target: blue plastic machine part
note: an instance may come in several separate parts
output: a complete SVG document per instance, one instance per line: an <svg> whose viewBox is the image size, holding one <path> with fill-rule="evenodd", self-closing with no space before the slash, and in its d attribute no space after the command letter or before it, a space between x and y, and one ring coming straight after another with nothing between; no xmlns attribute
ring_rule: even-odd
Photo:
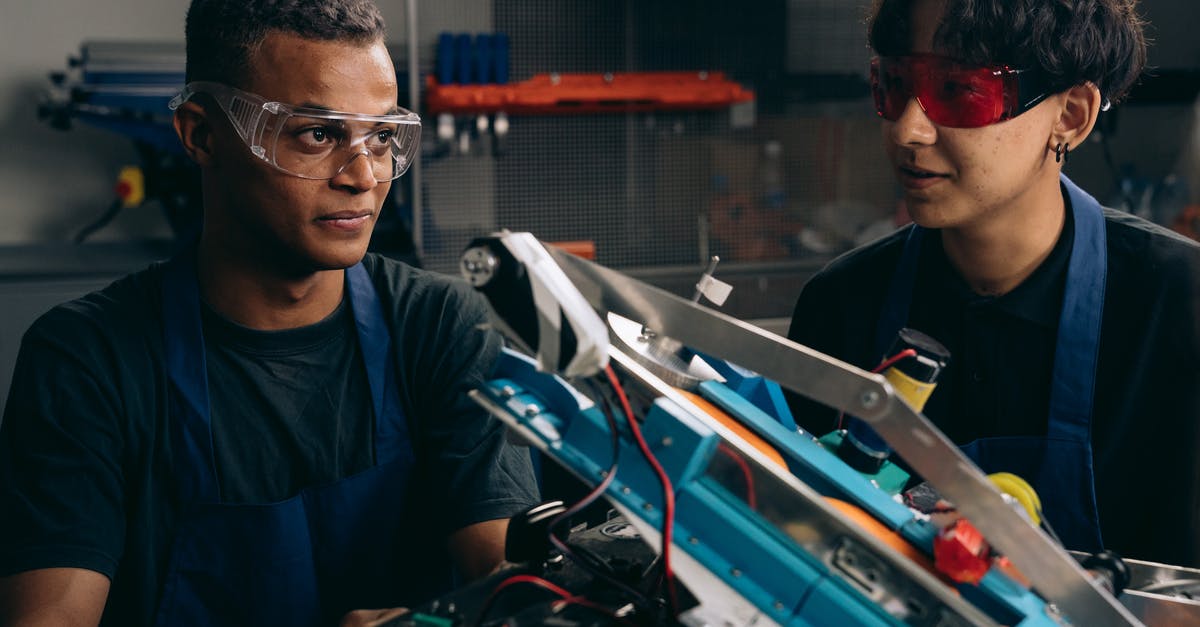
<svg viewBox="0 0 1200 627"><path fill-rule="evenodd" d="M724 360L702 353L697 353L725 379L725 385L730 389L750 402L762 411L773 418L780 424L794 431L797 426L784 397L782 389L778 384L763 377L752 371L748 370Z"/></svg>
<svg viewBox="0 0 1200 627"><path fill-rule="evenodd" d="M641 425L647 442L672 481L676 496L675 545L760 611L781 625L895 625L899 621L758 513L708 473L722 439L713 430L667 397L658 397L647 408ZM497 377L478 391L503 411L503 418L550 456L591 485L598 483L613 461L609 429L603 414L559 377L537 371L534 361L506 349L498 363ZM857 504L924 551L930 553L934 530L807 436L787 428L724 385L710 381L700 386L702 396L745 424L777 448L796 477L820 493ZM661 485L634 445L623 419L618 419L621 465L605 496L656 529L663 525ZM1042 600L995 569L977 586L960 586L963 597L1001 624L1053 625Z"/></svg>

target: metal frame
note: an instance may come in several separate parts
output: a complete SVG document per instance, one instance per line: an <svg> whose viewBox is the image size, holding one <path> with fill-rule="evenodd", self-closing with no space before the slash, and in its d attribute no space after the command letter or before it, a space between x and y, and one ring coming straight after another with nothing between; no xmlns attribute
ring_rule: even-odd
<svg viewBox="0 0 1200 627"><path fill-rule="evenodd" d="M804 346L550 247L549 252L571 281L599 313L612 312L638 321L695 349L723 357L803 395L866 420L888 443L982 532L991 544L1015 564L1044 598L1073 623L1089 625L1139 625L1139 621L1095 580L1063 549L1017 514L975 465L931 423L898 396L882 376L869 373Z"/></svg>

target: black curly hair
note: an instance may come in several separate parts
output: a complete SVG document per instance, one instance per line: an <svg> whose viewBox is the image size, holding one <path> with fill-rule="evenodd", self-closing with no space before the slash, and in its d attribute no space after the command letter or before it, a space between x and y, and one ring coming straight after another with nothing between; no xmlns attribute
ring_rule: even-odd
<svg viewBox="0 0 1200 627"><path fill-rule="evenodd" d="M1022 69L1040 69L1052 88L1062 90L1087 82L1094 83L1104 97L1115 103L1125 96L1145 68L1147 43L1143 30L1144 25L1135 8L1136 0L947 0L946 12L935 34L935 47L943 53L975 65L1005 64ZM868 18L870 46L881 56L905 55L911 48L911 10L914 0L876 0Z"/></svg>
<svg viewBox="0 0 1200 627"><path fill-rule="evenodd" d="M278 31L295 34L307 39L350 42L366 44L384 40L385 32L384 20L373 0L193 0L187 12L185 31L186 41L186 81L213 81L241 87L245 86L250 56L270 31Z"/></svg>

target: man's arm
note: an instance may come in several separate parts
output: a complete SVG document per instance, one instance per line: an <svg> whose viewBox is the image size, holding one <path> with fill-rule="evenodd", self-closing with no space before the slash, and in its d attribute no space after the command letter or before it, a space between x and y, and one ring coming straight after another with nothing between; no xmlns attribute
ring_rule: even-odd
<svg viewBox="0 0 1200 627"><path fill-rule="evenodd" d="M448 539L448 548L457 569L468 582L487 576L503 561L508 519L496 519L473 524L452 533ZM363 609L350 612L342 618L339 627L375 627L407 612L407 608L393 608L389 609Z"/></svg>
<svg viewBox="0 0 1200 627"><path fill-rule="evenodd" d="M92 627L99 624L109 591L110 581L105 575L94 571L76 568L48 568L28 571L0 579L0 624L12 627Z"/></svg>
<svg viewBox="0 0 1200 627"><path fill-rule="evenodd" d="M463 528L451 534L448 541L450 553L459 572L468 580L479 579L489 574L503 561L505 553L505 541L509 520L505 518L476 523Z"/></svg>
<svg viewBox="0 0 1200 627"><path fill-rule="evenodd" d="M122 411L110 357L113 345L102 338L107 329L95 314L80 315L80 304L57 308L41 317L23 337L0 430L0 625L98 625L110 591L110 579L124 550L125 480L121 459L126 452L120 426Z"/></svg>

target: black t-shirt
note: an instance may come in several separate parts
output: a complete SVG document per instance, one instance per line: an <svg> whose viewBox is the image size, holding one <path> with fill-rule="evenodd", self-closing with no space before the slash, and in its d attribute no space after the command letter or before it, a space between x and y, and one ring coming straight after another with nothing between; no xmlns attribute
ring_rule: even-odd
<svg viewBox="0 0 1200 627"><path fill-rule="evenodd" d="M1097 503L1105 545L1127 557L1200 567L1200 426L1200 245L1143 220L1105 208L1108 266L1092 418L1093 457ZM960 446L980 437L1042 435L1047 431L1051 374L1073 232L1070 221L1049 257L1017 289L996 298L974 295L946 259L938 231L923 240L908 325L942 342L953 355L923 413ZM875 368L881 357L874 345L876 324L909 230L905 229L834 260L804 287L793 316L789 338L865 369ZM799 426L820 435L833 429L836 412L792 395L788 397Z"/></svg>
<svg viewBox="0 0 1200 627"><path fill-rule="evenodd" d="M306 327L279 331L262 331L243 327L202 305L202 317L210 390L221 390L211 398L214 455L220 499L228 503L270 503L288 499L305 487L330 483L373 466L374 409L351 308L345 299L335 312L323 321Z"/></svg>
<svg viewBox="0 0 1200 627"><path fill-rule="evenodd" d="M0 576L37 568L76 567L102 572L113 580L103 624L151 624L180 506L175 484L162 339L160 265L154 265L100 291L50 310L25 333L0 434ZM303 487L330 482L371 466L374 418L352 314L345 303L326 320L305 328L267 333L243 328L210 311L203 313L218 481L225 501L272 502L291 497ZM479 328L487 313L482 298L463 283L370 254L363 262L375 285L392 337L400 400L412 430L421 512L433 533L429 545L444 545L445 535L473 523L508 517L538 501L527 451L507 444L502 425L475 406L464 393L489 377L499 345L497 335Z"/></svg>

